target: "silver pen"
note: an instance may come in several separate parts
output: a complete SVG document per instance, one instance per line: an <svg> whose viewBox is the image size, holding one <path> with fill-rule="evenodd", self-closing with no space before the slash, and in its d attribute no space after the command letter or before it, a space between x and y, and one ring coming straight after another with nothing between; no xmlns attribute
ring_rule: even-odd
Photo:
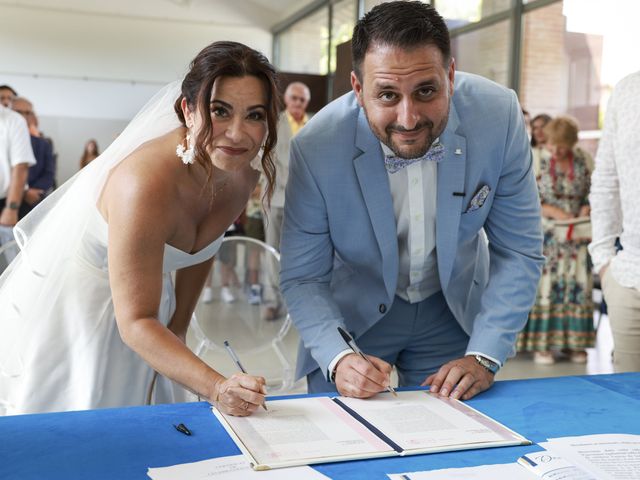
<svg viewBox="0 0 640 480"><path fill-rule="evenodd" d="M224 346L234 362L240 370L243 373L247 374L247 372L243 366L242 365L238 357L235 352L232 348L227 340L224 341ZM265 403L263 401L262 406L266 412L268 410Z"/></svg>
<svg viewBox="0 0 640 480"><path fill-rule="evenodd" d="M366 361L375 369L378 370L363 352L358 347L353 339L350 334L340 327L337 328L339 332L349 347L358 355ZM395 396L397 397L396 391L389 385L386 389Z"/></svg>

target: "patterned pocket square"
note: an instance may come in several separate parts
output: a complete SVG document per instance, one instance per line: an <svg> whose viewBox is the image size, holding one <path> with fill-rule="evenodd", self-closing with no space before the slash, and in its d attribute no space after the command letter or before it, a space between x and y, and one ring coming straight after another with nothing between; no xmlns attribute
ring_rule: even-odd
<svg viewBox="0 0 640 480"><path fill-rule="evenodd" d="M491 192L491 188L487 185L483 185L476 193L471 200L467 209L464 213L469 213L477 210L482 207L490 192Z"/></svg>

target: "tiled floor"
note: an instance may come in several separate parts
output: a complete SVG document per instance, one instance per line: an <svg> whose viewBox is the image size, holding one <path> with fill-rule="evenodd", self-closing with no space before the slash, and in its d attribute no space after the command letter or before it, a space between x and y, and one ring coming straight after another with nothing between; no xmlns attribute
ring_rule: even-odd
<svg viewBox="0 0 640 480"><path fill-rule="evenodd" d="M223 347L223 341L228 340L233 346L248 372L266 376L271 394L306 392L305 382L292 383L298 337L293 327L289 328L286 318L282 315L274 320L266 320L266 305L249 305L244 292L236 290L237 301L230 304L222 302L219 297L219 288L214 287L214 301L208 304L200 303L195 311L202 332L209 335L201 356L223 374L229 375L238 370ZM574 364L567 358L559 358L554 365L541 365L534 363L531 354L522 354L508 360L497 376L497 380L591 374L612 373L611 353L613 344L608 319L596 313L594 321L598 324L597 347L588 350L588 360L586 364ZM196 349L203 335L198 336L193 333L198 329L190 328L188 343Z"/></svg>

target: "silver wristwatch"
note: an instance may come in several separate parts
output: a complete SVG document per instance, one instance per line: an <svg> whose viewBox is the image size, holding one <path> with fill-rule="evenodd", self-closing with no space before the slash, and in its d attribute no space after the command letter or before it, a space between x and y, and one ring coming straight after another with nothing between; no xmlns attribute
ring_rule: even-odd
<svg viewBox="0 0 640 480"><path fill-rule="evenodd" d="M497 363L485 357L476 354L474 357L478 363L491 373L495 375L498 371L500 369L500 365Z"/></svg>

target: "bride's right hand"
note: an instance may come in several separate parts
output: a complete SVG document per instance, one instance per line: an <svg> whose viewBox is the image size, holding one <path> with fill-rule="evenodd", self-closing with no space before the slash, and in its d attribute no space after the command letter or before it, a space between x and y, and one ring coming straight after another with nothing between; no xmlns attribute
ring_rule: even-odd
<svg viewBox="0 0 640 480"><path fill-rule="evenodd" d="M265 379L262 377L257 377L242 373L236 373L229 378L215 384L213 397L215 406L224 413L236 416L247 416L251 414L264 403L266 392Z"/></svg>

